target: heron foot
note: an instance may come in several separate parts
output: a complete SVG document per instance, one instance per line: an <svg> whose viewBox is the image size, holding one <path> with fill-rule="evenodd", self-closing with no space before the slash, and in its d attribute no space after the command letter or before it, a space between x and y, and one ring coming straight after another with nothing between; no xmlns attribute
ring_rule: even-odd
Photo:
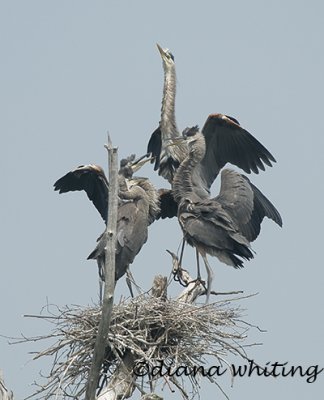
<svg viewBox="0 0 324 400"><path fill-rule="evenodd" d="M174 272L173 270L173 277L174 281L179 282L181 286L186 287L188 286L190 282L186 282L183 278L183 269L179 264L178 267Z"/></svg>

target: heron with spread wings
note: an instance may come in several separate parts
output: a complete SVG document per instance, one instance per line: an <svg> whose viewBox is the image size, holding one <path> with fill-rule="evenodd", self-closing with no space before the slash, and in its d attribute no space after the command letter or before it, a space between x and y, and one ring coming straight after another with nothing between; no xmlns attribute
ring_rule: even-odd
<svg viewBox="0 0 324 400"><path fill-rule="evenodd" d="M206 146L205 155L192 172L192 180L193 188L200 197L209 197L212 183L226 163L230 163L242 169L247 173L259 173L259 170L265 170L265 165L271 166L276 160L268 150L253 136L246 130L242 128L237 120L223 114L210 114L201 131L205 138ZM172 184L176 170L189 153L188 145L185 141L177 146L169 146L171 140L182 137L177 125L175 114L176 82L176 71L174 57L170 51L157 45L162 61L164 72L164 81L160 123L158 128L153 133L149 141L147 150L155 159L154 169Z"/></svg>
<svg viewBox="0 0 324 400"><path fill-rule="evenodd" d="M282 221L280 214L273 205L262 193L257 187L253 185L247 177L235 171L227 169L222 170L221 177L221 186L219 195L214 198L200 197L195 191L192 172L205 155L206 149L206 144L204 135L199 130L197 126L184 131L183 138L173 139L174 144L186 142L188 146L189 152L176 171L172 184L173 197L178 205L178 219L184 235L184 239L189 245L193 246L202 257L207 271L207 293L206 302L208 302L211 289L213 274L207 259L207 254L215 256L222 262L236 268L244 267L243 260L249 260L254 257L250 247L250 242L254 241L259 234L264 217L268 217L281 227Z"/></svg>
<svg viewBox="0 0 324 400"><path fill-rule="evenodd" d="M142 161L142 157L136 161L133 155L127 159L121 160L118 179L119 187L119 201L118 205L115 280L119 279L127 272L127 285L130 287L131 275L128 268L147 240L148 226L158 218L166 218L170 212L174 216L175 210L171 207L161 211L160 203L165 204L170 191L166 189L156 190L152 184L147 178L132 176L147 160ZM90 164L77 167L55 182L54 187L60 194L72 191L85 191L105 222L107 225L108 205L108 194L109 184L103 169L97 165ZM104 233L99 237L97 246L87 259L96 259L98 264L100 280L104 281L104 271L106 238Z"/></svg>
<svg viewBox="0 0 324 400"><path fill-rule="evenodd" d="M200 278L199 263L199 254L203 257L207 272L207 302L211 290L212 272L205 254L216 256L223 262L236 267L243 267L243 259L248 260L253 257L249 243L257 238L261 228L261 222L265 216L282 226L281 216L268 199L245 176L233 171L222 170L220 195L210 200L210 188L223 167L229 162L247 173L253 172L257 174L276 161L272 154L234 118L223 114L210 114L201 131L196 128L187 129L183 138L177 126L175 114L176 76L174 57L169 50L157 45L162 61L164 72L164 81L160 123L158 128L152 134L148 144L148 151L155 159L154 169L172 184L172 192L173 198L178 207L178 219L184 234L184 240L196 248L197 254L198 274Z"/></svg>

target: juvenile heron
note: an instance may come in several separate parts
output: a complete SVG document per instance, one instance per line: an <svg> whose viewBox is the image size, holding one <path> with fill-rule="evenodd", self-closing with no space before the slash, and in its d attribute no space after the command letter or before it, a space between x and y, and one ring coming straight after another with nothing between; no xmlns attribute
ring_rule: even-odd
<svg viewBox="0 0 324 400"><path fill-rule="evenodd" d="M192 181L193 189L200 197L209 197L209 191L212 184L219 172L228 162L237 166L247 173L253 172L257 173L265 168L265 164L271 166L275 160L271 153L253 136L246 130L242 128L236 119L222 114L210 114L202 130L206 144L206 153L192 172ZM175 114L176 76L174 57L168 49L164 49L157 45L161 56L164 70L164 83L160 125L153 133L148 144L148 152L155 157L154 169L171 183L180 164L188 156L188 146L186 142L170 147L170 140L181 137L176 121Z"/></svg>
<svg viewBox="0 0 324 400"><path fill-rule="evenodd" d="M119 191L119 195L121 202L118 208L117 225L116 255L115 262L116 267L115 276L115 281L119 280L127 272L127 283L130 289L132 295L133 295L130 283L132 276L128 268L133 262L136 256L146 242L148 237L148 227L150 223L154 221L160 212L159 205L159 199L155 189L152 190L152 184L145 178L133 178L127 182L128 190ZM102 280L104 280L105 252L105 247L107 242L106 229L98 240L97 246L88 257L88 259L96 259L101 273Z"/></svg>
<svg viewBox="0 0 324 400"><path fill-rule="evenodd" d="M118 179L119 185L119 197L117 223L117 235L115 269L115 277L116 281L129 271L128 269L147 240L148 226L158 218L172 217L176 215L177 207L173 200L170 190L164 189L157 190L147 178L132 176L147 160L138 159L134 161L134 155L128 158L121 160ZM55 182L54 187L60 194L72 191L85 191L88 197L93 203L107 225L108 205L108 195L109 183L103 170L100 166L91 164L77 167ZM100 280L104 281L105 248L107 240L104 232L98 239L98 243L87 259L96 259L98 264ZM129 285L129 275L127 281Z"/></svg>
<svg viewBox="0 0 324 400"><path fill-rule="evenodd" d="M142 158L138 160L134 161L134 155L127 159L121 160L118 180L119 184L119 200L118 204L115 276L116 281L124 275L140 250L147 240L147 227L152 222L160 215L159 198L158 194L153 185L145 178L137 178L133 177L133 172L137 171L147 160L142 161ZM91 164L79 167L71 171L54 183L54 188L61 193L72 191L80 191L84 190L106 223L107 225L108 205L108 194L109 184L104 172L100 166ZM100 280L104 281L104 270L106 238L104 233L99 237L97 245L95 249L88 257L88 259L96 259L98 264Z"/></svg>
<svg viewBox="0 0 324 400"><path fill-rule="evenodd" d="M178 219L184 234L184 238L187 243L195 248L202 257L207 271L207 303L210 295L213 273L207 259L207 254L215 256L222 262L237 268L243 267L243 260L249 260L254 257L249 244L259 235L263 218L268 217L282 227L282 220L280 214L267 198L250 182L248 178L234 171L226 169L221 172L221 186L219 195L214 198L200 197L194 189L192 172L205 156L206 148L205 136L195 127L184 130L183 138L173 139L174 144L185 140L188 146L188 153L186 157L181 163L176 172L172 184L173 197L178 204Z"/></svg>

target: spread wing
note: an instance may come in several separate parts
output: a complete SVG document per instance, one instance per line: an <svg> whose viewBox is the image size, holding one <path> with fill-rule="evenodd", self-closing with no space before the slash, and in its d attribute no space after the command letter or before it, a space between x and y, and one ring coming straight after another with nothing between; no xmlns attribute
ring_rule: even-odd
<svg viewBox="0 0 324 400"><path fill-rule="evenodd" d="M107 223L108 203L108 190L109 184L102 168L97 165L90 164L77 167L77 168L69 172L54 183L54 190L56 190L60 193L64 193L72 191L85 191L88 197L92 202L106 223Z"/></svg>
<svg viewBox="0 0 324 400"><path fill-rule="evenodd" d="M282 226L282 220L280 214L274 206L262 193L257 187L253 185L247 177L231 170L226 169L221 172L221 187L219 195L215 198L229 214L238 227L239 231L251 242L255 240L259 234L261 229L261 223L266 216L271 219L280 226Z"/></svg>
<svg viewBox="0 0 324 400"><path fill-rule="evenodd" d="M178 205L177 203L174 199L172 193L172 191L168 189L159 189L158 192L160 203L160 212L157 217L156 219L162 218L163 219L168 218L172 218L177 216L178 209Z"/></svg>
<svg viewBox="0 0 324 400"><path fill-rule="evenodd" d="M281 216L277 209L275 207L257 187L251 183L249 179L245 176L242 177L250 184L253 191L254 197L252 214L250 220L244 228L243 234L250 242L255 240L259 234L261 229L261 224L264 218L267 217L272 220L278 225L282 228L283 222Z"/></svg>
<svg viewBox="0 0 324 400"><path fill-rule="evenodd" d="M198 166L196 172L200 178L202 186L208 191L219 172L228 162L242 169L247 173L258 173L260 169L265 171L265 164L272 167L272 162L277 162L272 155L259 141L246 130L239 125L238 121L233 118L220 114L211 114L208 118L202 130L205 137L206 145L206 152L204 158Z"/></svg>
<svg viewBox="0 0 324 400"><path fill-rule="evenodd" d="M253 211L253 192L249 183L244 179L242 175L232 170L224 169L221 173L221 186L219 195L215 198L230 215L238 226L241 226L249 222Z"/></svg>

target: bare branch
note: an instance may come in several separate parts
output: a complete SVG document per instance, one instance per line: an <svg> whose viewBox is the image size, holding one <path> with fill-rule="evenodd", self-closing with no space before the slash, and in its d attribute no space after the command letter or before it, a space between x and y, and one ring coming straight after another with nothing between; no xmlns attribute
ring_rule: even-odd
<svg viewBox="0 0 324 400"><path fill-rule="evenodd" d="M106 230L107 244L105 248L105 283L101 319L98 328L93 354L92 362L86 389L85 400L95 400L96 396L96 390L98 385L101 367L105 356L105 349L107 342L111 317L113 305L113 299L115 284L115 251L117 220L118 194L118 163L117 148L113 148L110 137L108 137L108 147L109 180L108 217L108 222Z"/></svg>

